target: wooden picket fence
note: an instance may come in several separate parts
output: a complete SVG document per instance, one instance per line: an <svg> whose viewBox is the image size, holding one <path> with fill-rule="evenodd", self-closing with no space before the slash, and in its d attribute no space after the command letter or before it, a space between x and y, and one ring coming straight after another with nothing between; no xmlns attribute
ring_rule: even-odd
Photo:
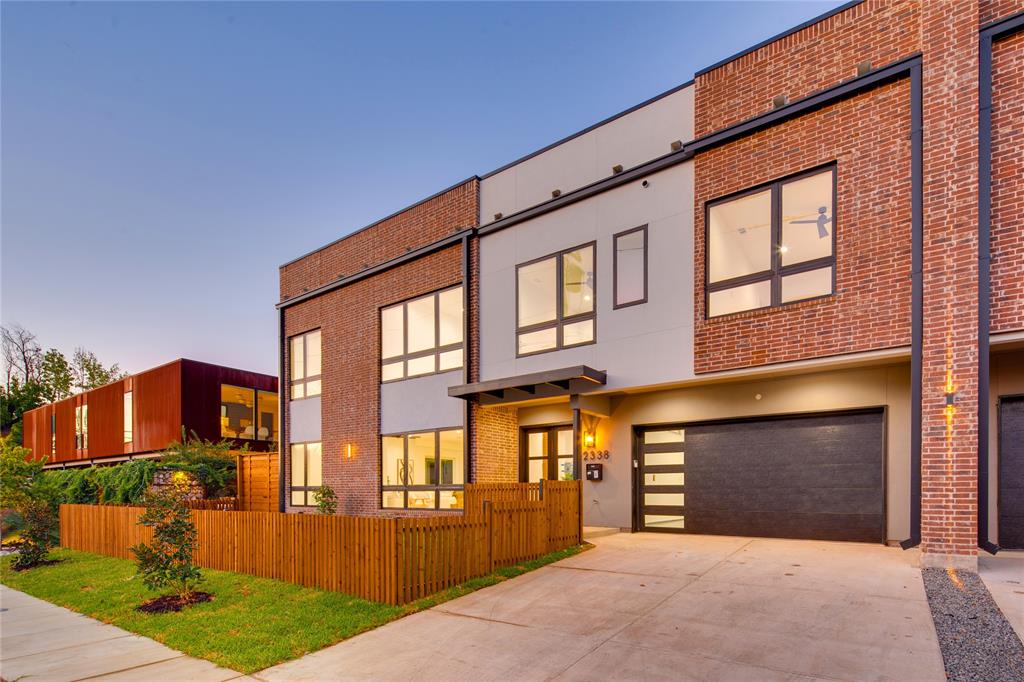
<svg viewBox="0 0 1024 682"><path fill-rule="evenodd" d="M210 498L199 500L194 500L187 502L187 506L192 509L207 510L230 511L237 511L237 506L238 498L234 497L223 497L221 498Z"/></svg>
<svg viewBox="0 0 1024 682"><path fill-rule="evenodd" d="M493 571L495 567L511 565L580 543L582 539L579 517L581 489L578 481L545 483L532 500L533 489L524 483L519 491L503 488L501 501L489 500L487 486L466 485L466 500L475 504L462 515L393 518L332 516L204 509L190 511L199 534L194 560L201 567L243 573L352 594L373 601L404 604ZM130 546L152 539L151 530L136 523L143 508L93 505L61 505L61 546L126 559L132 558Z"/></svg>

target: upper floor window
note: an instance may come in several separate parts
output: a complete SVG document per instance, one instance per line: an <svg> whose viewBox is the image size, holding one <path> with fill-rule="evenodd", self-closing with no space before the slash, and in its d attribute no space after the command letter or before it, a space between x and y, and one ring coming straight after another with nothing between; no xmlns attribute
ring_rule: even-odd
<svg viewBox="0 0 1024 682"><path fill-rule="evenodd" d="M123 399L123 443L128 444L132 443L133 439L133 391L125 391Z"/></svg>
<svg viewBox="0 0 1024 682"><path fill-rule="evenodd" d="M290 395L293 400L311 397L320 395L322 386L321 377L321 330L318 329L307 333L295 336L290 339Z"/></svg>
<svg viewBox="0 0 1024 682"><path fill-rule="evenodd" d="M521 356L595 342L595 243L590 243L517 266L517 355Z"/></svg>
<svg viewBox="0 0 1024 682"><path fill-rule="evenodd" d="M835 247L835 167L809 172L706 204L707 239L707 317L713 317L831 295L834 289Z"/></svg>
<svg viewBox="0 0 1024 682"><path fill-rule="evenodd" d="M614 273L614 308L618 308L645 303L647 299L647 225L615 234L614 239L613 269Z"/></svg>
<svg viewBox="0 0 1024 682"><path fill-rule="evenodd" d="M381 309L381 380L385 382L457 369L463 367L463 286L458 286Z"/></svg>
<svg viewBox="0 0 1024 682"><path fill-rule="evenodd" d="M277 402L275 393L221 384L221 437L228 438L269 441L276 439Z"/></svg>
<svg viewBox="0 0 1024 682"><path fill-rule="evenodd" d="M81 450L88 448L88 404L75 406L75 448Z"/></svg>

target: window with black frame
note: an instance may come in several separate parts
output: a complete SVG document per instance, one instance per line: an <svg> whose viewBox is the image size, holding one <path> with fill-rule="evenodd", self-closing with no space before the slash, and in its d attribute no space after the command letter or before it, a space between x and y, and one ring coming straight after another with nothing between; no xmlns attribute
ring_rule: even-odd
<svg viewBox="0 0 1024 682"><path fill-rule="evenodd" d="M465 455L462 428L454 428L381 436L381 508L431 509L462 509L465 478Z"/></svg>
<svg viewBox="0 0 1024 682"><path fill-rule="evenodd" d="M315 506L314 492L322 486L322 445L318 441L308 443L295 443L290 445L290 501L292 506Z"/></svg>
<svg viewBox="0 0 1024 682"><path fill-rule="evenodd" d="M516 294L517 298L517 355L522 356L592 343L596 341L595 253L596 245L592 243L569 249L517 266Z"/></svg>
<svg viewBox="0 0 1024 682"><path fill-rule="evenodd" d="M386 382L458 369L463 366L463 290L461 285L380 309L381 325L381 381Z"/></svg>
<svg viewBox="0 0 1024 682"><path fill-rule="evenodd" d="M827 296L834 292L835 262L835 219L834 215L836 167L818 169L711 202L706 205L707 254L706 265L706 311L709 318Z"/></svg>

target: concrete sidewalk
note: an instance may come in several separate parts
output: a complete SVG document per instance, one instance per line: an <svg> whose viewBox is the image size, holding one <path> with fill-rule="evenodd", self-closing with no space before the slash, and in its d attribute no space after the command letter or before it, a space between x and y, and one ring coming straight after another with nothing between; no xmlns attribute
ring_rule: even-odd
<svg viewBox="0 0 1024 682"><path fill-rule="evenodd" d="M980 554L979 559L979 575L996 603L1019 637L1024 641L1024 551L1002 551L995 556Z"/></svg>
<svg viewBox="0 0 1024 682"><path fill-rule="evenodd" d="M23 680L27 682L68 682L85 679L110 681L119 680L221 682L228 680L242 681L253 679L203 660L193 658L146 638L54 605L4 586L0 586L0 675L5 680Z"/></svg>

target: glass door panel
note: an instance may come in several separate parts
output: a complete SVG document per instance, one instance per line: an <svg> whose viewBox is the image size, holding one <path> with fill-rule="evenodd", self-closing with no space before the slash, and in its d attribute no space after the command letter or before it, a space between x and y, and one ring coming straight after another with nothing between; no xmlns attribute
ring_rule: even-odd
<svg viewBox="0 0 1024 682"><path fill-rule="evenodd" d="M558 480L575 480L575 471L573 451L573 429L570 427L556 430L556 438L557 476Z"/></svg>
<svg viewBox="0 0 1024 682"><path fill-rule="evenodd" d="M639 511L638 527L642 530L682 531L685 527L685 495L684 491L685 477L684 430L679 427L646 430L639 445L638 462Z"/></svg>
<svg viewBox="0 0 1024 682"><path fill-rule="evenodd" d="M535 483L548 478L548 435L547 430L527 432L527 482Z"/></svg>
<svg viewBox="0 0 1024 682"><path fill-rule="evenodd" d="M542 479L573 480L577 477L574 453L574 438L572 426L558 426L556 427L542 427L524 430L524 449L521 462L522 466L521 480L533 483Z"/></svg>

